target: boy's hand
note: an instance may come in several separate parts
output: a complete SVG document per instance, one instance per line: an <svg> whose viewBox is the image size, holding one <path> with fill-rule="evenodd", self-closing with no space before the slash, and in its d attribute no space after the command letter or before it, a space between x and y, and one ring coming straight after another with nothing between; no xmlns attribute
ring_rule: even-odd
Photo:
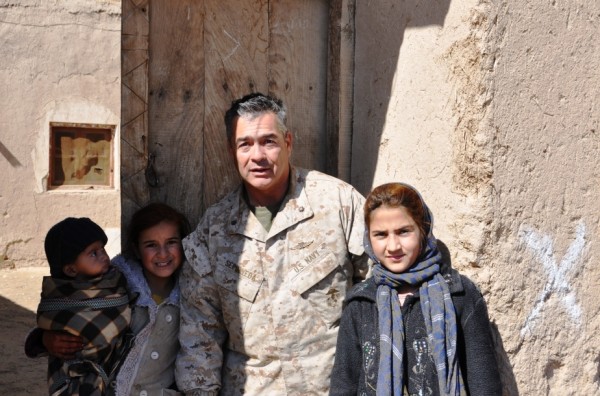
<svg viewBox="0 0 600 396"><path fill-rule="evenodd" d="M42 342L49 354L64 360L74 359L76 353L82 350L84 345L82 337L59 331L50 331L48 330L43 332Z"/></svg>

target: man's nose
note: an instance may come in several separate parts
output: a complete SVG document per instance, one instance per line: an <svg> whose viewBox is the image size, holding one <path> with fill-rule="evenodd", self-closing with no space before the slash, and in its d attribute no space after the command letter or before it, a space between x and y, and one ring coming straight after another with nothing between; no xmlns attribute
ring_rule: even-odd
<svg viewBox="0 0 600 396"><path fill-rule="evenodd" d="M265 151L263 146L259 144L255 144L252 148L251 157L254 161L259 161L264 159L266 155L265 156Z"/></svg>

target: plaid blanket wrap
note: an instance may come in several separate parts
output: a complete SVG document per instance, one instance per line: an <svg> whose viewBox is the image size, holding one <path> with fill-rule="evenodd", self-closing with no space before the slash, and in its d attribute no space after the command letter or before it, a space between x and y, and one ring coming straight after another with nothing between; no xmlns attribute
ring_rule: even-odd
<svg viewBox="0 0 600 396"><path fill-rule="evenodd" d="M48 276L43 278L41 298L37 313L37 327L47 330L65 331L72 334L82 336L85 344L84 348L74 360L65 361L49 355L48 371L49 394L53 396L97 396L104 395L111 369L118 363L124 336L130 324L131 314L125 279L119 271L111 267L111 271L100 277L89 280L57 279Z"/></svg>

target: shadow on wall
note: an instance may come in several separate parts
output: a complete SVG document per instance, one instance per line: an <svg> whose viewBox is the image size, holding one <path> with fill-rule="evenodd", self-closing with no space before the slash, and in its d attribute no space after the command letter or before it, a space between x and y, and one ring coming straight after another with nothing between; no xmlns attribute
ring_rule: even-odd
<svg viewBox="0 0 600 396"><path fill-rule="evenodd" d="M22 167L22 165L19 161L11 152L1 141L0 143L0 153L10 164L13 168L18 168Z"/></svg>
<svg viewBox="0 0 600 396"><path fill-rule="evenodd" d="M357 1L356 21L355 102L354 106L355 134L353 141L353 153L367 153L362 157L360 165L353 165L352 183L361 193L367 194L373 182L378 158L378 151L392 93L393 83L406 29L412 27L443 26L450 4L450 0L436 0L432 1L410 0L401 1L393 0L383 0L373 5L371 1Z"/></svg>
<svg viewBox="0 0 600 396"><path fill-rule="evenodd" d="M508 355L505 350L501 336L496 323L491 323L491 330L496 352L496 360L498 365L503 386L503 396L519 396L518 388L511 364Z"/></svg>
<svg viewBox="0 0 600 396"><path fill-rule="evenodd" d="M496 358L503 388L503 396L519 396L516 380L507 354L504 348L502 339L496 324L492 322L490 328L496 354ZM437 239L439 249L445 262L449 263L450 267L452 266L451 256L449 250L442 240Z"/></svg>
<svg viewBox="0 0 600 396"><path fill-rule="evenodd" d="M36 314L4 297L0 296L0 311L2 318L0 322L0 355L2 359L2 369L0 369L0 394L4 395L27 396L41 396L47 394L46 372L47 368L47 358L30 359L26 357L24 351L24 341L28 333L36 324Z"/></svg>

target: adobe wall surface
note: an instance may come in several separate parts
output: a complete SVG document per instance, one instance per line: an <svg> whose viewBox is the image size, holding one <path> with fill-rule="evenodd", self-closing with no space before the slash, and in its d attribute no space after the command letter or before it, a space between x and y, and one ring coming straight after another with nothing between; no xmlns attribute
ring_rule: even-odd
<svg viewBox="0 0 600 396"><path fill-rule="evenodd" d="M115 140L119 142L120 106L120 46L121 16L120 0L89 1L85 0L55 1L14 0L0 2L0 126L0 230L0 268L44 265L43 238L50 227L67 216L90 217L104 228L109 236L109 254L113 255L120 250L120 202L118 162L119 158L118 144L113 154L115 161L115 188L111 190L66 191L62 190L47 191L46 182L49 170L49 122L105 124L117 126Z"/></svg>
<svg viewBox="0 0 600 396"><path fill-rule="evenodd" d="M364 193L382 182L405 181L420 189L436 216L435 234L450 248L453 265L481 286L492 318L506 395L572 395L597 394L600 390L600 325L598 291L600 268L594 265L600 253L598 242L600 187L599 87L600 32L597 28L600 11L599 2L439 1L428 4L416 1L357 2L356 23L356 60L352 182Z"/></svg>
<svg viewBox="0 0 600 396"><path fill-rule="evenodd" d="M494 73L494 95L490 105L489 135L494 138L492 214L489 237L486 242L484 260L492 265L493 277L490 283L490 301L522 394L577 395L599 394L600 388L600 302L597 297L600 281L599 255L600 177L600 108L600 70L594 66L600 63L600 2L518 2L513 0L500 3L494 35L489 40L491 50L497 55Z"/></svg>

